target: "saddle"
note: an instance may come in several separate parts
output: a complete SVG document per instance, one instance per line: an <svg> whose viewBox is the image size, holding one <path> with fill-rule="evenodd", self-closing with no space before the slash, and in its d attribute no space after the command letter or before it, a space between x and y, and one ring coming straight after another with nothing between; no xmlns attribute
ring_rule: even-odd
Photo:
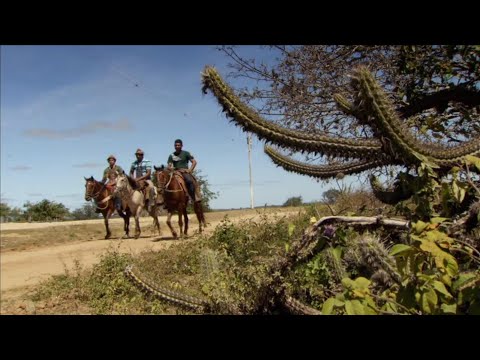
<svg viewBox="0 0 480 360"><path fill-rule="evenodd" d="M186 195L187 196L189 196L187 187L185 181L181 172L177 170L175 170L173 175L179 183L182 189Z"/></svg>
<svg viewBox="0 0 480 360"><path fill-rule="evenodd" d="M145 199L147 194L146 193L148 185L146 181L145 180L141 180L137 182L137 186L138 186L136 190L137 190L141 191Z"/></svg>
<svg viewBox="0 0 480 360"><path fill-rule="evenodd" d="M178 179L181 186L187 196L191 198L191 195L189 194L187 186L183 177L183 173L187 172L183 169L178 169L180 170L175 170L174 174L177 178ZM191 177L193 179L194 189L194 196L195 198L191 200L195 202L197 201L201 201L202 197L201 198L200 188L198 185L198 181L194 175L190 173L188 173Z"/></svg>

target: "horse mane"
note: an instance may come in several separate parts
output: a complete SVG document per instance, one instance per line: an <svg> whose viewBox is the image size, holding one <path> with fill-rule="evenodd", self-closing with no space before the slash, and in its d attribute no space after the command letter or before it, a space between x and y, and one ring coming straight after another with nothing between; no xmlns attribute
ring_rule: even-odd
<svg viewBox="0 0 480 360"><path fill-rule="evenodd" d="M125 174L126 177L129 183L133 190L135 190L139 189L139 186L137 182L131 177L130 176Z"/></svg>
<svg viewBox="0 0 480 360"><path fill-rule="evenodd" d="M84 177L85 180L87 181L91 181L95 183L99 183L103 185L104 184L99 181L93 178L95 177L91 176L88 178Z"/></svg>

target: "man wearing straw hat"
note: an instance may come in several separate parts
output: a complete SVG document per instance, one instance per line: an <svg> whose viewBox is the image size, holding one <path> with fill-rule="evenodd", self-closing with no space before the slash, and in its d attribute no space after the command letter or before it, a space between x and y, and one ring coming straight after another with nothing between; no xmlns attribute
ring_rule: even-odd
<svg viewBox="0 0 480 360"><path fill-rule="evenodd" d="M140 148L136 150L135 155L137 160L132 163L130 170L130 176L135 179L141 189L146 187L147 189L145 196L146 200L146 207L148 212L150 212L155 203L154 199L156 198L156 190L154 185L151 179L151 174L152 168L151 161L144 159L144 152ZM152 201L149 200L152 199Z"/></svg>

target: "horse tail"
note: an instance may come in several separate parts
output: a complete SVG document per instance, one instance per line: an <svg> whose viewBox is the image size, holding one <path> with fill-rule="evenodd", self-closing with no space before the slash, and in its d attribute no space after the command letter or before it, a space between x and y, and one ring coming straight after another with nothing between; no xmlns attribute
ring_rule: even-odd
<svg viewBox="0 0 480 360"><path fill-rule="evenodd" d="M199 223L203 223L204 226L206 226L206 222L203 210L202 202L200 201L196 202L194 202L193 207L194 205L194 210L198 219Z"/></svg>

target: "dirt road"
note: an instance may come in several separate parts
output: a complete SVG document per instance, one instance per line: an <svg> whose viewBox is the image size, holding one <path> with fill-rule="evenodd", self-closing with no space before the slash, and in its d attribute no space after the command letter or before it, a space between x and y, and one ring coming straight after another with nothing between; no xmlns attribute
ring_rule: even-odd
<svg viewBox="0 0 480 360"><path fill-rule="evenodd" d="M134 254L148 249L159 250L180 242L189 241L195 241L198 224L196 220L190 217L189 238L174 240L165 224L166 219L163 215L160 219L162 228L162 236L149 236L151 231L143 231L140 239L122 239L116 238L109 240L94 240L88 239L77 241L72 244L63 244L26 250L4 252L0 253L1 269L1 302L3 303L8 300L20 299L32 286L46 279L52 275L64 273L66 269L72 269L76 259L84 267L89 267L99 261L101 255L109 249L115 248L121 252ZM69 222L58 223L28 224L2 224L1 230L21 230L52 226L69 226ZM259 219L263 212L252 210L237 213L229 213L230 220L236 222L247 219ZM220 216L216 216L205 230L206 235L211 233L222 220ZM282 216L291 214L298 211L269 211L267 216ZM141 228L145 229L151 226L151 218L141 218ZM82 222L75 222L75 224L95 224L103 220L90 220ZM112 219L111 223L122 223L122 219Z"/></svg>

